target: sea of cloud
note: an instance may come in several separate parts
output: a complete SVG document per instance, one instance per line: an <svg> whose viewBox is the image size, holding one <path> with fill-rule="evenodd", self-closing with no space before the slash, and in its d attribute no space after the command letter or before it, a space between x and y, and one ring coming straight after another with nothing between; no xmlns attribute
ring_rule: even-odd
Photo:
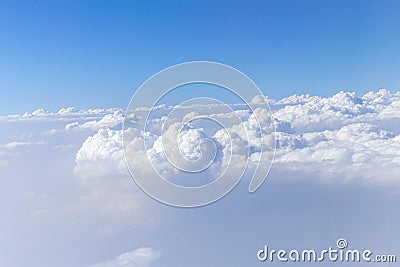
<svg viewBox="0 0 400 267"><path fill-rule="evenodd" d="M46 225L58 224L58 228L69 229L70 225L93 225L97 234L105 236L112 235L122 230L157 224L159 212L154 212L155 206L131 181L125 161L122 138L124 117L124 111L120 109L102 109L80 110L66 108L56 112L49 112L41 109L21 115L0 116L0 166L3 182L2 198L8 199L0 204L7 216L0 224L5 229L16 227L24 230L20 233L34 240L34 224L30 225L31 221ZM224 130L188 127L178 137L180 153L190 160L197 160L204 151L201 146L205 137L215 143L217 160L211 167L214 174L222 171L226 162L240 166L248 163L242 158L249 158L249 169L259 161L259 138L268 144L275 139L276 148L272 170L284 174L277 177L287 182L293 180L306 181L315 184L355 184L392 187L400 185L400 92L394 93L384 89L361 96L351 92L341 92L330 97L295 95L279 100L268 99L273 115L274 138L269 134L254 130L254 116L240 104L233 105L236 115L241 118L242 125L231 125L232 139L228 141ZM131 147L149 158L160 173L167 178L178 174L165 158L160 137L162 126L173 107L160 105L147 123L152 134L134 133L146 140L146 148L140 138ZM134 262L144 254L151 255L143 263L143 267L159 257L159 253L150 249L143 249L126 254L100 266L120 266L123 260ZM213 116L228 120L218 110L219 106L197 107L211 110ZM12 257L13 244L1 248ZM16 207L29 213L28 217L20 213L12 212ZM78 242L85 242L78 236L67 236ZM40 239L46 240L46 232L42 232ZM177 137L171 128L170 138ZM268 125L264 132L269 132L272 126ZM7 203L13 201L13 208L8 207ZM248 131L247 136L242 132L243 128ZM60 226L57 222L70 222ZM93 260L86 258L86 262L97 262ZM257 97L253 102L263 101ZM132 247L141 247L140 243ZM68 264L77 264L71 260ZM138 161L138 169L142 166Z"/></svg>
<svg viewBox="0 0 400 267"><path fill-rule="evenodd" d="M398 183L397 174L400 170L400 92L392 93L385 89L359 96L351 92L341 92L331 97L303 95L295 95L279 100L268 99L272 110L276 131L274 167L286 170L301 170L307 172L318 172L325 173L327 178L341 180L364 180L375 183ZM41 136L18 138L14 141L9 135L2 138L9 141L0 145L0 156L18 152L31 147L44 145L57 136L61 139L67 139L70 143L60 142L53 149L68 149L79 144L75 160L76 164L75 171L84 181L96 171L96 176L118 173L127 174L122 142L122 126L124 112L120 109L96 109L79 111L69 107L54 113L48 112L41 109L21 115L12 115L0 117L0 121L22 125L37 121L41 122L42 128ZM228 161L227 147L234 156L243 157L247 152L245 148L250 147L250 162L258 152L256 143L262 134L253 129L254 117L239 104L233 107L249 134L247 138L237 125L231 126L238 129L231 141L223 130L216 131L210 137L207 129L188 127L179 137L179 152L189 159L199 158L201 141L206 137L211 138L217 145L217 154L222 156L221 162ZM174 168L166 162L161 140L161 127L173 107L162 105L148 122L148 126L153 135L146 137L146 152L155 167L167 176L173 174ZM163 137L175 138L173 124ZM80 136L73 145L71 138L74 134ZM215 104L211 109L215 109L215 116L221 116ZM143 150L143 145L136 141L138 151ZM86 135L84 142L78 143Z"/></svg>

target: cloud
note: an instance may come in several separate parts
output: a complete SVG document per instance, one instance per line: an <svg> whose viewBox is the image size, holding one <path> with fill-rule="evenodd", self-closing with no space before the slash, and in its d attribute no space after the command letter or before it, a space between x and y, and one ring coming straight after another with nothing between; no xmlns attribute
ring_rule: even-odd
<svg viewBox="0 0 400 267"><path fill-rule="evenodd" d="M129 252L124 253L117 256L114 260L96 264L89 267L150 267L153 262L159 259L161 253L154 249L147 247L142 247Z"/></svg>
<svg viewBox="0 0 400 267"><path fill-rule="evenodd" d="M0 157L3 155L15 155L28 152L30 149L41 146L45 145L47 143L46 142L42 140L40 141L16 141L10 142L1 146L0 147Z"/></svg>
<svg viewBox="0 0 400 267"><path fill-rule="evenodd" d="M0 121L66 121L64 122L73 121L77 121L79 125L83 125L86 122L92 122L87 124L84 128L91 129L94 127L97 129L104 126L111 127L109 123L111 120L113 124L118 122L116 118L120 115L122 115L122 111L120 108L100 109L96 109L78 110L73 107L66 108L62 108L57 112L52 112L42 109L38 109L32 112L27 112L21 115L19 114L8 115L4 116L0 116ZM101 124L96 125L95 121L99 122Z"/></svg>
<svg viewBox="0 0 400 267"><path fill-rule="evenodd" d="M68 124L65 128L65 130L86 130L84 129L91 130L96 130L104 128L112 128L116 126L121 124L123 121L123 114L122 110L117 110L110 114L107 114L99 120L93 120L80 124L76 122Z"/></svg>
<svg viewBox="0 0 400 267"><path fill-rule="evenodd" d="M331 97L325 98L317 96L303 95L299 96L295 95L275 102L276 111L274 116L281 120L290 123L297 132L305 132L329 130L336 130L348 124L359 122L372 122L379 125L383 121L398 121L396 114L398 115L400 102L400 92L393 94L388 90L382 89L377 92L370 92L361 97L357 97L355 93L351 92L341 92Z"/></svg>
<svg viewBox="0 0 400 267"><path fill-rule="evenodd" d="M78 202L74 204L73 208L83 213L88 212L92 213L104 222L104 225L99 228L99 232L106 235L114 234L122 229L153 224L154 215L150 215L152 210L150 206L147 202L147 196L133 183L132 179L129 175L124 158L122 143L122 130L102 129L93 135L88 137L83 143L81 147L76 154L76 162L74 172L78 177L82 191Z"/></svg>
<svg viewBox="0 0 400 267"><path fill-rule="evenodd" d="M14 141L16 142L11 142L4 145L3 144L3 148L10 149L12 149L26 147L40 145L46 144L45 143L44 141L32 142L22 142Z"/></svg>
<svg viewBox="0 0 400 267"><path fill-rule="evenodd" d="M276 141L275 168L297 171L301 170L307 173L321 172L330 177L337 177L332 174L341 174L344 180L366 180L370 182L383 183L399 182L395 177L399 170L400 152L400 94L383 89L376 92L370 92L361 97L351 92L341 92L331 97L324 98L319 96L295 95L284 99L271 101L276 129ZM235 113L240 114L241 124L232 125L227 129L233 134L230 141L223 129L211 133L207 127L187 127L178 135L179 121L168 126L162 138L159 124L164 122L172 107L157 107L157 115L148 120L148 132L144 133L135 132L129 148L135 151L133 160L137 169L146 165L140 163L149 157L155 169L166 178L177 175L176 169L168 162L183 155L185 159L193 162L202 156L206 159L212 154L216 159L211 169L217 173L221 173L230 155L238 157L238 167L246 163L242 160L250 147L250 169L255 168L258 157L266 157L270 150L260 156L259 149L260 142L271 145L272 138L270 134L264 134L256 131L254 117L237 104ZM85 141L76 157L77 173L82 173L96 167L102 172L114 172L125 173L121 130L100 130ZM227 116L219 113L217 104L213 108L197 105L196 110L208 109L213 111L208 116ZM203 147L205 138L215 143L217 151ZM162 140L170 139L173 148L163 147ZM170 159L165 157L164 149L171 149ZM271 131L271 125L266 122L265 133ZM260 109L256 112L262 113L266 111ZM117 117L116 122L120 122L121 118ZM196 116L188 114L186 118ZM147 170L141 170L144 176ZM137 113L140 118L140 110ZM143 146L144 140L147 145Z"/></svg>
<svg viewBox="0 0 400 267"><path fill-rule="evenodd" d="M122 142L122 132L117 130L104 129L100 129L97 133L87 138L78 151L76 155L76 165L75 172L85 176L90 176L95 173L97 176L101 176L109 174L122 173L126 172L126 167L124 162L124 158Z"/></svg>

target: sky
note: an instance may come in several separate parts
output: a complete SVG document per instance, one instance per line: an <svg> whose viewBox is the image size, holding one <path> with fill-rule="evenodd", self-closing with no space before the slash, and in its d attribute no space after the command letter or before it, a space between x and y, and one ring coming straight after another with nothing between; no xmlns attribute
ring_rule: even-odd
<svg viewBox="0 0 400 267"><path fill-rule="evenodd" d="M244 72L254 80L266 95L277 99L297 93L305 93L328 96L342 90L362 93L383 88L396 91L400 88L397 74L400 70L400 19L397 14L400 4L396 1L252 1L244 3L237 1L81 1L62 0L54 1L7 1L2 1L0 12L0 87L3 93L0 102L2 115L32 111L38 107L54 111L64 107L74 106L83 109L101 107L126 107L133 93L148 77L169 66L187 61L200 60L216 61L230 65Z"/></svg>
<svg viewBox="0 0 400 267"><path fill-rule="evenodd" d="M84 1L66 0L46 1L3 0L0 7L0 267L192 267L215 266L310 266L298 263L262 262L257 259L257 252L267 246L276 250L336 248L337 239L345 238L350 249L371 249L375 254L394 254L400 261L398 204L400 200L400 98L398 73L400 68L400 22L398 1L232 1ZM194 60L221 62L242 71L257 84L265 96L258 95L246 103L235 103L239 99L213 85L184 85L170 93L152 109L135 104L126 117L125 111L133 94L150 76L171 65ZM163 204L142 191L131 175L148 178L158 177L178 185L204 185L218 179L229 168L229 177L241 180L231 192L212 204L195 208L178 208ZM268 178L254 194L248 192L252 172L259 166L268 169L272 165ZM194 174L175 168L182 158L200 164L212 162L204 171ZM189 102L183 107L178 103L198 96L209 96L227 103ZM394 266L399 263L369 263L371 267ZM324 262L313 265L344 266L340 263ZM147 128L142 133L140 127L144 117ZM151 109L151 117L143 116Z"/></svg>

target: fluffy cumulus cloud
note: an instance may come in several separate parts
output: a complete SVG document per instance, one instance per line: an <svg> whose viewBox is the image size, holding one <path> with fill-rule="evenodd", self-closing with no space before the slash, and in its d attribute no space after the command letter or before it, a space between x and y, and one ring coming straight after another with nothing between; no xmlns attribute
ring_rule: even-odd
<svg viewBox="0 0 400 267"><path fill-rule="evenodd" d="M274 163L276 168L284 170L292 170L312 173L316 172L345 181L353 179L380 183L397 182L396 175L400 170L400 115L400 94L383 89L376 92L371 92L359 97L350 92L341 92L331 97L296 95L280 100L269 100L273 113L274 124L276 128L275 141L276 149ZM161 125L166 121L166 117L173 107L160 106L148 121L148 132L135 132L127 149L133 149L134 160L136 168L143 168L143 155L149 158L154 168L166 178L176 175L176 168L170 164L176 154L191 163L205 166L212 155L214 162L210 169L217 172L223 170L226 164L244 165L248 157L250 168L261 160L261 166L265 155L271 152L271 125L266 122L262 123L266 128L261 130L254 127L255 121L254 115L243 109L241 105L235 105L235 113L240 119L240 124L230 125L228 129L213 129L203 126L199 127L191 125L181 128L179 121L169 124L163 135L161 133ZM122 139L122 130L111 130L107 128L101 128L92 136L86 139L76 156L77 172L83 174L95 167L103 172L128 173L124 165ZM218 105L208 109L216 112L207 114L210 117L223 117L224 113L218 113ZM108 125L119 126L122 119L117 115L114 125L107 117ZM260 143L267 144L269 149L260 154ZM164 153L172 143L171 154ZM215 144L208 149L210 140ZM200 162L200 158L205 158L207 162ZM198 111L206 107L197 106ZM265 111L255 109L260 113ZM147 170L141 170L144 175ZM194 116L192 113L185 116ZM171 142L165 142L169 138ZM228 116L227 120L233 119Z"/></svg>
<svg viewBox="0 0 400 267"><path fill-rule="evenodd" d="M400 121L397 117L400 113L400 93L393 93L383 89L376 92L370 92L361 97L357 97L355 93L341 92L329 98L325 98L306 95L294 96L274 102L277 108L274 115L278 121L290 124L292 131L280 131L278 126L277 139L277 147L275 163L284 168L323 172L330 174L341 174L344 179L354 178L372 180L376 182L397 182L396 175L399 171L399 158L400 138L399 133Z"/></svg>
<svg viewBox="0 0 400 267"><path fill-rule="evenodd" d="M78 151L76 157L76 172L85 177L93 175L94 173L98 176L122 172L126 171L124 160L122 141L122 131L101 128L94 135L87 138Z"/></svg>
<svg viewBox="0 0 400 267"><path fill-rule="evenodd" d="M153 262L157 260L160 256L160 252L154 249L147 247L143 247L135 250L118 255L114 260L96 264L89 267L150 267Z"/></svg>
<svg viewBox="0 0 400 267"><path fill-rule="evenodd" d="M138 193L139 189L133 184L131 179L128 174L124 158L122 143L122 133L118 130L107 129L101 128L93 136L89 136L83 143L81 147L76 154L76 162L74 172L78 176L81 188L83 189L76 208L84 212L89 211L96 214L101 219L106 221L105 225L99 230L105 234L111 234L122 229L150 223L148 215L150 208L145 206L143 198L143 194Z"/></svg>

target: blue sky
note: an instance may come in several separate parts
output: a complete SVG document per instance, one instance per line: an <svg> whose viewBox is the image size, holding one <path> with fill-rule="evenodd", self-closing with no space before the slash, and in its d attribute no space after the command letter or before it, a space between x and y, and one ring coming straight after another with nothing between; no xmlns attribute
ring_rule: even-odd
<svg viewBox="0 0 400 267"><path fill-rule="evenodd" d="M274 98L279 98L296 93L308 93L329 96L340 90L362 93L384 87L396 92L400 86L398 75L400 68L400 19L398 12L400 5L398 1L254 1L240 3L235 1L26 1L2 1L0 11L0 86L2 93L0 114L21 113L39 108L57 110L62 107L75 106L79 108L102 107L125 107L136 88L151 75L170 65L193 60L207 60L221 62L240 69L252 78L266 94Z"/></svg>
<svg viewBox="0 0 400 267"><path fill-rule="evenodd" d="M399 259L400 147L400 28L400 1L306 1L197 1L3 0L0 7L0 267L143 267L268 266L269 262L258 262L256 252L267 244L274 249L325 249L341 238L347 238L351 249L371 249L377 254L396 254ZM241 121L227 129L232 133L230 141L225 134L213 133L216 125L208 124L202 128L182 127L183 135L175 131L182 121L165 122L173 108L160 107L146 123L154 133L127 129L134 139L122 142L124 111L135 90L151 75L171 65L194 60L218 61L237 68L253 79L267 96L277 99L295 94L310 93L318 97L294 97L280 101L271 101L277 134L270 136L271 120L264 120L263 130L256 128L253 112L237 111ZM200 178L215 179L210 174L223 173L226 161L238 170L244 167L250 171L259 163L265 165L269 150L258 160L257 138L275 147L273 167L267 179L256 193L248 195L248 172L232 192L212 205L191 209L174 208L160 203L146 195L133 181L127 169L124 146L128 144L133 166L146 177L155 168L176 182L187 178L165 157L164 140L179 140L179 153L184 156L213 155L212 151L198 146L205 140L213 140L217 153L212 168ZM163 100L174 102L201 95L233 100L211 86L189 85L196 93L176 90ZM184 117L189 119L207 108L211 119L230 120L236 117L217 106L205 106ZM172 126L161 136L162 123ZM67 109L57 112L60 108L74 106L81 110ZM165 146L177 152L175 143ZM146 163L150 154L155 166ZM146 109L139 109L135 122ZM257 112L269 114L267 109L259 108ZM3 116L27 111L25 115ZM370 265L385 267L397 264ZM39 107L53 112L43 113ZM124 264L127 257L132 264Z"/></svg>

